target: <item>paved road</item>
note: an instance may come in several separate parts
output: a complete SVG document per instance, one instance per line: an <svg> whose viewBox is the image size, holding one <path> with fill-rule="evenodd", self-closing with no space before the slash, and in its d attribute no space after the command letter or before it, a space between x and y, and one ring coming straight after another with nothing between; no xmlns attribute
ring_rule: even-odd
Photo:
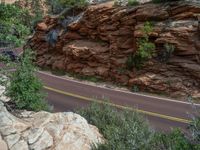
<svg viewBox="0 0 200 150"><path fill-rule="evenodd" d="M72 110L76 108L84 107L95 100L95 101L100 102L105 102L111 105L115 105L115 107L122 109L133 109L137 108L137 110L146 116L153 128L164 131L169 131L171 128L180 127L186 131L190 117L189 117L193 112L190 104L186 102L182 102L174 100L166 99L144 95L136 94L129 92L124 92L111 89L107 88L98 87L90 85L85 84L80 82L74 81L52 75L42 72L38 72L38 75L45 85L45 89L48 94L48 98L47 99L49 103L53 105L56 112L63 111L68 111ZM15 52L18 54L23 50L19 49ZM113 103L108 103L104 98L108 99ZM199 103L196 107L200 107Z"/></svg>
<svg viewBox="0 0 200 150"><path fill-rule="evenodd" d="M68 111L72 110L76 108L84 107L93 101L104 102L108 103L110 105L114 104L116 108L117 107L121 109L133 109L137 108L137 110L145 115L149 121L153 128L164 131L169 131L171 128L180 127L186 130L188 123L190 119L189 114L191 114L193 111L190 104L185 102L175 101L177 100L164 99L155 97L136 94L129 92L123 92L106 88L98 87L90 85L75 81L73 81L52 75L43 72L39 72L38 74L40 78L41 78L45 85L45 89L48 94L48 99L49 103L53 105L56 112L61 111ZM111 102L106 101L105 98ZM113 104L109 103L112 102ZM196 106L199 107L199 105Z"/></svg>

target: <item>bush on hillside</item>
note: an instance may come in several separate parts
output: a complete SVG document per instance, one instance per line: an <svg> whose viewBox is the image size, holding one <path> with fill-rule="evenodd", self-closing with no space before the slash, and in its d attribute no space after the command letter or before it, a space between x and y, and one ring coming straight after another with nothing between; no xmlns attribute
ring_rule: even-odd
<svg viewBox="0 0 200 150"><path fill-rule="evenodd" d="M50 6L50 10L49 13L56 14L60 14L58 13L62 12L62 10L63 10L65 6L63 6L59 1L61 0L47 0L47 4Z"/></svg>
<svg viewBox="0 0 200 150"><path fill-rule="evenodd" d="M132 67L137 67L135 68L140 69L144 63L148 60L152 58L155 52L155 44L149 41L149 35L153 30L152 24L150 22L146 22L141 30L142 34L143 32L143 37L139 39L137 43L138 47L136 53L128 57L126 64L128 69L132 69Z"/></svg>
<svg viewBox="0 0 200 150"><path fill-rule="evenodd" d="M128 4L126 5L130 6L134 6L139 5L139 4L138 0L128 0Z"/></svg>
<svg viewBox="0 0 200 150"><path fill-rule="evenodd" d="M175 46L174 45L169 43L165 43L163 49L161 49L158 53L157 57L160 62L168 62L168 61L171 57L172 56L174 51L175 51Z"/></svg>
<svg viewBox="0 0 200 150"><path fill-rule="evenodd" d="M29 35L30 31L28 25L27 27L26 21L23 16L25 16L28 14L27 10L19 8L13 4L11 4L13 5L0 3L0 41L6 43L10 43L14 45L19 46L23 44L26 36Z"/></svg>
<svg viewBox="0 0 200 150"><path fill-rule="evenodd" d="M60 3L66 6L70 6L79 7L85 6L89 3L88 2L87 0L58 0Z"/></svg>
<svg viewBox="0 0 200 150"><path fill-rule="evenodd" d="M42 91L42 87L43 87L41 82L36 75L36 69L32 62L33 58L33 54L28 48L24 53L22 59L21 57L20 65L19 63L17 67L16 65L16 71L12 73L10 80L10 83L7 88L6 93L16 105L17 109L25 109L35 111L45 110L49 110L49 108L46 102L44 101L45 95Z"/></svg>
<svg viewBox="0 0 200 150"><path fill-rule="evenodd" d="M22 16L26 22L27 26L29 26L29 27L33 33L34 29L34 28L38 22L40 22L43 18L45 14L46 16L46 10L48 10L49 9L47 3L49 1L45 0L18 0L20 1L16 1L15 4L18 7L20 7L20 9L23 9L27 11L27 14Z"/></svg>
<svg viewBox="0 0 200 150"><path fill-rule="evenodd" d="M150 150L198 150L198 149L197 145L192 144L186 136L182 133L180 129L176 129L169 133L155 133L150 145L149 144Z"/></svg>
<svg viewBox="0 0 200 150"><path fill-rule="evenodd" d="M200 148L200 110L198 106L194 105L193 100L194 99L190 96L188 96L188 101L192 103L191 104L193 109L193 114L191 114L192 121L191 122L189 128L191 132L191 133L194 143L198 143Z"/></svg>
<svg viewBox="0 0 200 150"><path fill-rule="evenodd" d="M140 0L115 0L114 3L114 5L119 6L135 6L140 4L139 1Z"/></svg>
<svg viewBox="0 0 200 150"><path fill-rule="evenodd" d="M107 141L105 145L99 145L98 150L123 150L142 149L147 148L151 138L152 138L153 134L152 130L149 128L147 123L143 117L136 112L132 112L124 111L120 112L105 104L103 105L96 104L92 104L91 106L85 109L78 111L78 113L87 119L89 123L94 125L97 126Z"/></svg>
<svg viewBox="0 0 200 150"><path fill-rule="evenodd" d="M195 116L192 120L191 125L190 123L190 128L193 138L195 142L200 143L200 114L199 116Z"/></svg>
<svg viewBox="0 0 200 150"><path fill-rule="evenodd" d="M71 8L73 11L74 7L79 8L83 8L88 5L88 0L47 0L47 3L50 7L50 11L48 12L54 14L58 14L62 13L62 11L70 10Z"/></svg>
<svg viewBox="0 0 200 150"><path fill-rule="evenodd" d="M100 131L103 135L106 140L105 144L99 145L98 148L93 149L102 150L156 150L197 150L200 148L199 145L192 144L190 140L180 131L182 130L177 129L168 134L156 132L152 131L149 126L146 120L140 114L135 111L118 110L112 107L105 104L99 104L95 103L86 108L76 111L78 113L87 119L89 123L94 125L98 127Z"/></svg>

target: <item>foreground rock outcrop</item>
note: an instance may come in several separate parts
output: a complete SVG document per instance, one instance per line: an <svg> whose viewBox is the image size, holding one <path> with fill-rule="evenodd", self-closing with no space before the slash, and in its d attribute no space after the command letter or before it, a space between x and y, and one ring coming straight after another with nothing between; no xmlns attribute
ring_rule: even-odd
<svg viewBox="0 0 200 150"><path fill-rule="evenodd" d="M36 32L29 42L29 46L36 52L37 56L36 64L41 67L48 67L57 70L63 70L89 76L99 76L107 80L117 82L130 87L136 86L143 91L150 91L160 93L169 94L173 97L179 96L186 96L190 93L193 97L200 98L200 24L198 20L200 13L200 4L191 2L173 2L164 4L152 4L150 3L133 7L116 7L103 5L90 7L84 12L73 18L68 16L56 18L48 16L41 22L37 25ZM156 44L156 55L153 59L146 63L144 67L139 71L135 69L131 70L127 70L127 61L129 57L134 54L137 49L137 41L142 36L141 29L146 21L151 21L154 25L154 30L150 35L150 40ZM165 55L164 45L167 43L173 45L175 50L169 60L165 62L161 61Z"/></svg>
<svg viewBox="0 0 200 150"><path fill-rule="evenodd" d="M24 111L17 113L17 117L13 115L8 111L4 105L3 101L7 101L7 99L1 97L0 102L0 149L5 150L9 149L10 150L90 150L92 146L94 146L103 142L103 138L96 127L88 124L84 118L77 114L71 112L61 113L54 113L56 114L45 112L32 112ZM1 87L1 91L3 91Z"/></svg>

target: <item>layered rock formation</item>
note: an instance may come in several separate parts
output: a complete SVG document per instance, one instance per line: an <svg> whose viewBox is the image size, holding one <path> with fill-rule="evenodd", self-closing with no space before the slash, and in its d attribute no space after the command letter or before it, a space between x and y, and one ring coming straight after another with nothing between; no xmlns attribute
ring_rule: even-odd
<svg viewBox="0 0 200 150"><path fill-rule="evenodd" d="M29 42L29 46L36 52L36 63L41 67L49 67L53 69L63 70L90 76L100 76L106 80L115 81L124 85L133 86L138 86L141 90L145 90L160 93L166 93L175 96L186 95L190 94L196 97L200 97L200 26L197 19L200 14L200 4L189 2L173 2L165 4L152 4L150 3L133 7L116 7L103 5L90 7L84 12L74 18L67 16L58 18L49 16L45 17L43 21L37 25L36 32ZM153 31L150 35L150 40L155 43L157 54L154 58L145 64L141 70L128 70L126 65L128 57L134 54L137 49L137 41L142 35L141 29L146 21L150 21L154 24ZM164 46L167 43L172 45L176 48L168 62L161 62L163 56Z"/></svg>
<svg viewBox="0 0 200 150"><path fill-rule="evenodd" d="M0 102L0 149L3 150L64 150L90 150L92 146L103 142L103 138L96 127L88 124L86 120L77 114L71 112L61 113L56 113L54 114L46 112L31 112L23 111L19 114L17 114L17 117L8 112L3 102L8 100L4 98L6 97L1 97ZM1 94L4 89L5 88L1 88L0 90Z"/></svg>

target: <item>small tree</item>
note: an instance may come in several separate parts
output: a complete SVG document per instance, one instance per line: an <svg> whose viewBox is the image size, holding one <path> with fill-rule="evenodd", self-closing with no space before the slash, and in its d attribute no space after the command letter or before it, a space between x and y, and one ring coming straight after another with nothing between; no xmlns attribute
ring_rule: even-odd
<svg viewBox="0 0 200 150"><path fill-rule="evenodd" d="M135 6L141 4L137 1L139 0L128 0L128 6Z"/></svg>
<svg viewBox="0 0 200 150"><path fill-rule="evenodd" d="M27 10L25 9L20 8L17 6L13 4L6 4L0 3L0 41L4 41L6 43L12 43L16 45L17 46L21 46L25 41L24 39L29 35L30 31L28 26L26 23L25 16L27 16Z"/></svg>
<svg viewBox="0 0 200 150"><path fill-rule="evenodd" d="M139 39L137 43L138 47L138 48L135 54L131 55L127 60L126 64L128 65L127 67L128 69L132 69L133 66L137 68L138 69L142 68L141 67L145 62L153 57L155 52L155 48L156 48L154 43L150 42L149 35L153 30L152 24L150 22L146 22L141 30L142 34L143 32L143 37Z"/></svg>
<svg viewBox="0 0 200 150"><path fill-rule="evenodd" d="M26 49L23 56L21 59L20 63L17 67L15 72L13 72L11 76L10 83L7 88L6 93L11 99L11 100L15 102L17 108L22 109L26 109L36 111L44 110L48 110L48 106L46 102L44 101L45 95L45 94L41 92L43 86L42 85L41 81L37 78L36 73L36 69L32 62L33 58L33 54L30 49Z"/></svg>
<svg viewBox="0 0 200 150"><path fill-rule="evenodd" d="M71 6L80 7L85 6L89 3L88 2L87 0L58 0L60 3L66 6Z"/></svg>

